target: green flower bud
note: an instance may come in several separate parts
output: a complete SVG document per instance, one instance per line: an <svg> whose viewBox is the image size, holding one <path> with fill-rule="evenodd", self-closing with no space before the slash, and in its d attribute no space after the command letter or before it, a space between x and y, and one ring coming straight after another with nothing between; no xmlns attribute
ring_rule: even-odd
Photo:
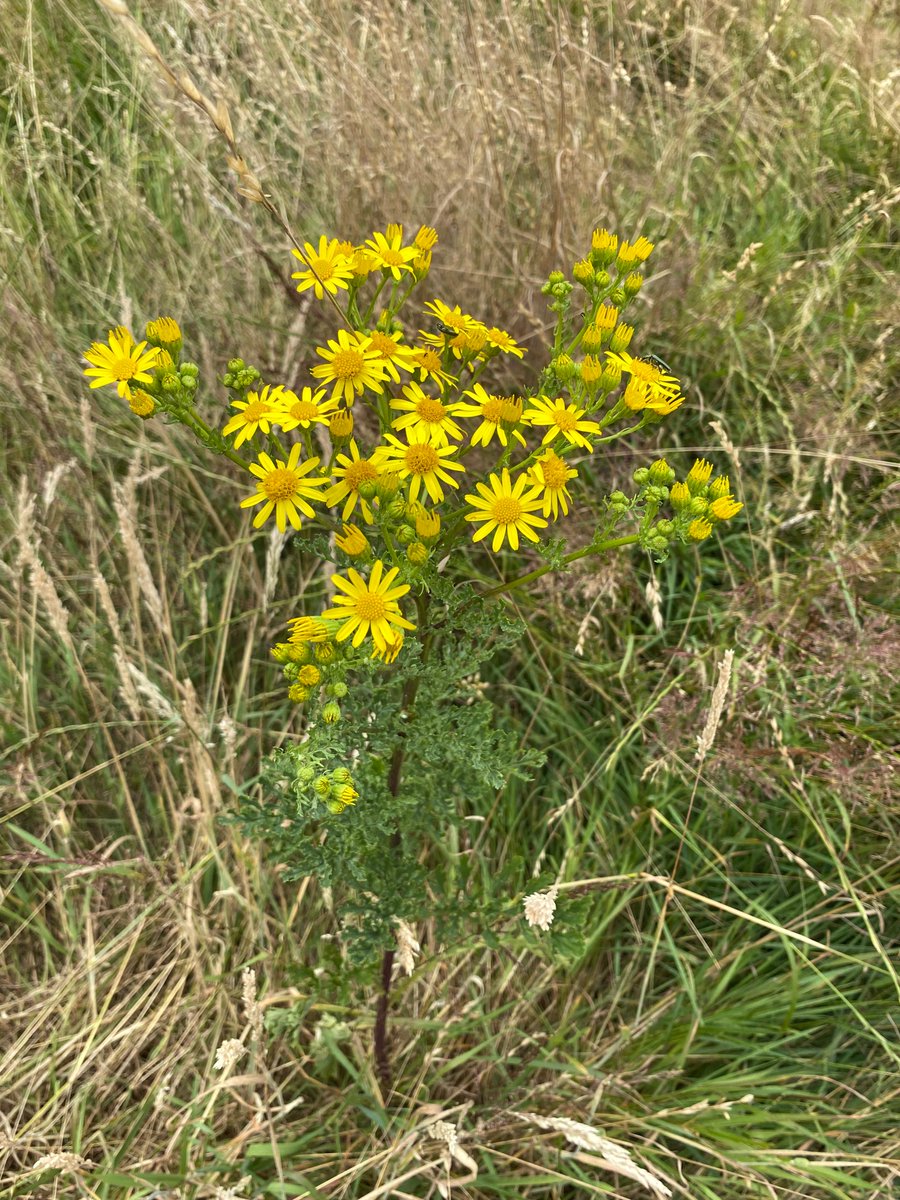
<svg viewBox="0 0 900 1200"><path fill-rule="evenodd" d="M327 694L337 699L344 698L348 693L348 685L342 681L336 681L327 686L326 690Z"/></svg>
<svg viewBox="0 0 900 1200"><path fill-rule="evenodd" d="M315 778L315 769L308 765L299 768L296 772L296 777L299 782L308 784Z"/></svg>
<svg viewBox="0 0 900 1200"><path fill-rule="evenodd" d="M576 373L576 365L568 354L562 354L550 362L551 367L554 371L558 379L562 382L568 382Z"/></svg>
<svg viewBox="0 0 900 1200"><path fill-rule="evenodd" d="M235 387L235 380L233 374L227 373L222 378L222 385L231 390Z"/></svg>
<svg viewBox="0 0 900 1200"><path fill-rule="evenodd" d="M179 377L173 374L169 374L164 376L161 382L162 390L167 393L172 394L179 392L182 386Z"/></svg>
<svg viewBox="0 0 900 1200"><path fill-rule="evenodd" d="M407 559L414 565L421 566L428 560L429 554L427 547L419 541L415 541L407 547Z"/></svg>
<svg viewBox="0 0 900 1200"><path fill-rule="evenodd" d="M608 499L611 504L627 506L629 502L625 494L619 490L610 493Z"/></svg>
<svg viewBox="0 0 900 1200"><path fill-rule="evenodd" d="M623 283L623 290L629 298L635 296L641 289L644 280L640 274L635 272L627 276Z"/></svg>
<svg viewBox="0 0 900 1200"><path fill-rule="evenodd" d="M396 532L396 539L401 545L408 546L416 541L417 536L414 528L409 525L404 524L399 527Z"/></svg>
<svg viewBox="0 0 900 1200"><path fill-rule="evenodd" d="M227 368L228 372L232 374L236 374L244 369L246 365L243 359L239 358L234 358L228 361Z"/></svg>
<svg viewBox="0 0 900 1200"><path fill-rule="evenodd" d="M641 486L645 485L649 479L649 469L645 467L639 467L633 473L633 478L634 482Z"/></svg>
<svg viewBox="0 0 900 1200"><path fill-rule="evenodd" d="M322 717L326 724L333 724L338 722L341 717L341 712L340 707L335 701L330 701L322 707Z"/></svg>
<svg viewBox="0 0 900 1200"><path fill-rule="evenodd" d="M375 498L376 492L376 486L373 480L364 480L359 485L357 490L360 497L366 501L370 501Z"/></svg>
<svg viewBox="0 0 900 1200"><path fill-rule="evenodd" d="M353 781L351 773L346 767L338 767L331 772L331 779L333 783L338 785L351 784Z"/></svg>
<svg viewBox="0 0 900 1200"><path fill-rule="evenodd" d="M610 286L611 281L611 277L606 270L598 270L595 275L595 283L598 290L603 290Z"/></svg>
<svg viewBox="0 0 900 1200"><path fill-rule="evenodd" d="M199 381L197 377L193 375L182 375L181 380L182 387L189 392L194 392L198 387Z"/></svg>
<svg viewBox="0 0 900 1200"><path fill-rule="evenodd" d="M619 287L619 288L614 289L610 296L611 301L618 307L620 308L627 303L628 297L624 288Z"/></svg>
<svg viewBox="0 0 900 1200"><path fill-rule="evenodd" d="M668 538L671 537L674 532L675 528L674 522L667 519L663 519L658 522L656 526L656 531L660 536Z"/></svg>
<svg viewBox="0 0 900 1200"><path fill-rule="evenodd" d="M189 361L181 364L180 369L180 373L183 375L190 375L199 376L200 370L198 365L193 362Z"/></svg>
<svg viewBox="0 0 900 1200"><path fill-rule="evenodd" d="M326 775L320 775L315 781L313 785L314 791L321 797L326 797L330 795L332 788L332 784L330 778Z"/></svg>
<svg viewBox="0 0 900 1200"><path fill-rule="evenodd" d="M386 510L388 517L392 520L401 520L406 514L406 502L404 498L400 496L396 496L388 505Z"/></svg>
<svg viewBox="0 0 900 1200"><path fill-rule="evenodd" d="M709 506L707 500L701 496L697 496L692 498L688 511L693 518L699 518L705 516Z"/></svg>
<svg viewBox="0 0 900 1200"><path fill-rule="evenodd" d="M650 465L649 472L650 482L656 485L667 485L674 481L675 477L675 471L669 466L664 458L655 461Z"/></svg>
<svg viewBox="0 0 900 1200"><path fill-rule="evenodd" d="M657 552L661 552L668 549L668 540L664 537L659 536L650 538L648 544L650 549Z"/></svg>

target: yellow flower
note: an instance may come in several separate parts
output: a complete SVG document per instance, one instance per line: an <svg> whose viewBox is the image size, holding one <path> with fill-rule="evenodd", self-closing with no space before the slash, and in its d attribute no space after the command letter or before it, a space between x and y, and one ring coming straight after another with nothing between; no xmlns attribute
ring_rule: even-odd
<svg viewBox="0 0 900 1200"><path fill-rule="evenodd" d="M141 389L134 389L129 399L129 406L132 412L143 419L146 419L154 413L156 405L152 397L147 393Z"/></svg>
<svg viewBox="0 0 900 1200"><path fill-rule="evenodd" d="M691 501L691 495L690 491L684 482L675 482L671 485L669 497L672 507L676 512L680 512L688 507Z"/></svg>
<svg viewBox="0 0 900 1200"><path fill-rule="evenodd" d="M300 511L310 519L316 515L308 501L323 502L323 496L319 490L329 482L325 477L306 478L319 464L319 458L311 458L300 464L300 444L294 444L287 460L274 460L266 453L260 453L258 463L251 464L249 469L259 480L256 494L241 501L241 507L246 508L262 503L264 507L254 516L253 526L258 528L275 512L277 526L282 533L286 531L287 521L296 531L301 528Z"/></svg>
<svg viewBox="0 0 900 1200"><path fill-rule="evenodd" d="M473 535L473 541L479 541L493 531L492 550L498 552L506 539L513 550L519 548L519 534L536 543L539 539L534 528L545 528L549 522L535 513L543 506L539 487L534 485L525 473L521 474L513 486L508 469L504 468L499 477L491 473L487 484L481 482L475 483L479 495L469 494L465 498L475 511L466 514L466 521L485 522Z"/></svg>
<svg viewBox="0 0 900 1200"><path fill-rule="evenodd" d="M619 246L616 262L617 268L620 272L627 271L636 265L639 259L634 247L628 241L622 241Z"/></svg>
<svg viewBox="0 0 900 1200"><path fill-rule="evenodd" d="M182 344L182 334L179 326L173 318L164 316L148 322L145 327L145 335L149 341L169 349L176 355L180 352Z"/></svg>
<svg viewBox="0 0 900 1200"><path fill-rule="evenodd" d="M466 391L464 395L472 398L473 404L460 403L456 409L456 414L460 416L481 418L481 423L471 437L471 444L488 446L495 435L504 447L508 444L507 427L524 447L525 439L517 429L511 428L523 420L523 401L518 397L497 395L488 393L481 384L476 384L473 389Z"/></svg>
<svg viewBox="0 0 900 1200"><path fill-rule="evenodd" d="M568 481L577 477L577 470L571 467L550 448L534 462L531 474L531 481L543 491L542 504L543 515L557 520L560 507L564 515L568 515L569 503Z"/></svg>
<svg viewBox="0 0 900 1200"><path fill-rule="evenodd" d="M402 247L402 226L389 226L386 234L379 232L373 233L372 239L367 240L366 245L370 249L378 267L390 273L395 281L400 281L404 271L411 271L411 262L420 254L417 246Z"/></svg>
<svg viewBox="0 0 900 1200"><path fill-rule="evenodd" d="M332 399L343 398L348 406L352 405L356 396L367 388L379 392L385 377L385 368L378 351L370 349L370 340L367 336L349 332L343 328L338 331L337 340L328 340L328 348L318 347L316 353L327 361L312 368L311 375L333 384Z"/></svg>
<svg viewBox="0 0 900 1200"><path fill-rule="evenodd" d="M299 427L309 429L313 423L327 424L338 402L332 397L326 398L324 390L314 391L308 386L303 388L299 397L291 389L281 389L276 400L276 406L278 413L277 422L285 433Z"/></svg>
<svg viewBox="0 0 900 1200"><path fill-rule="evenodd" d="M280 423L280 411L277 403L282 390L279 386L272 390L267 384L260 393L248 391L246 400L234 400L230 406L239 410L223 428L223 435L227 436L237 431L233 448L238 448L261 429L267 435L271 430L271 425Z"/></svg>
<svg viewBox="0 0 900 1200"><path fill-rule="evenodd" d="M345 523L342 535L335 535L335 541L338 547L349 557L360 557L366 554L370 547L368 540L357 526Z"/></svg>
<svg viewBox="0 0 900 1200"><path fill-rule="evenodd" d="M606 333L610 333L615 327L618 321L619 315L619 309L611 305L603 304L598 309L594 318L594 325L600 330Z"/></svg>
<svg viewBox="0 0 900 1200"><path fill-rule="evenodd" d="M355 440L351 440L348 447L350 454L338 453L333 471L338 481L331 486L325 496L325 502L328 507L333 507L341 502L345 501L341 514L342 520L347 521L359 501L364 520L370 524L373 519L372 510L367 500L359 495L360 486L367 483L375 484L379 476L379 469L374 460L374 455L370 458L362 458Z"/></svg>
<svg viewBox="0 0 900 1200"><path fill-rule="evenodd" d="M731 496L721 496L712 501L709 507L709 515L719 521L727 521L734 517L743 508L743 504L737 501Z"/></svg>
<svg viewBox="0 0 900 1200"><path fill-rule="evenodd" d="M338 410L329 416L328 423L330 437L334 443L340 443L349 439L352 435L354 427L354 420L352 412L345 408Z"/></svg>
<svg viewBox="0 0 900 1200"><path fill-rule="evenodd" d="M290 637L291 643L323 643L327 641L329 634L328 626L321 620L317 618L303 616L290 619L287 624L292 630Z"/></svg>
<svg viewBox="0 0 900 1200"><path fill-rule="evenodd" d="M608 353L607 364L614 363L624 372L629 373L633 379L646 385L652 398L664 399L678 394L680 387L678 379L651 362L635 357L624 350L617 353Z"/></svg>
<svg viewBox="0 0 900 1200"><path fill-rule="evenodd" d="M595 229L592 235L592 250L596 255L598 260L602 265L606 265L615 258L618 247L618 236L610 233L604 228Z"/></svg>
<svg viewBox="0 0 900 1200"><path fill-rule="evenodd" d="M480 324L471 316L461 312L459 305L455 305L452 309L439 299L425 303L424 307L443 325L453 330L457 333L464 333Z"/></svg>
<svg viewBox="0 0 900 1200"><path fill-rule="evenodd" d="M697 495L703 493L712 473L713 464L703 459L696 459L688 473L685 481L692 495Z"/></svg>
<svg viewBox="0 0 900 1200"><path fill-rule="evenodd" d="M414 517L416 534L423 542L433 543L439 535L441 526L441 518L438 512L426 509L421 506L417 506Z"/></svg>
<svg viewBox="0 0 900 1200"><path fill-rule="evenodd" d="M156 364L160 351L156 348L145 349L147 342L143 341L135 345L132 335L126 328L120 326L109 332L108 344L94 342L89 350L83 356L92 366L83 370L84 376L93 377L89 386L95 388L114 384L120 396L127 399L131 395L130 382L153 383L153 377L149 370Z"/></svg>
<svg viewBox="0 0 900 1200"><path fill-rule="evenodd" d="M419 373L419 381L423 382L427 377L433 379L442 393L446 385L451 385L457 383L457 377L446 372L442 368L442 361L440 356L431 346L415 347L414 363L416 369Z"/></svg>
<svg viewBox="0 0 900 1200"><path fill-rule="evenodd" d="M731 495L731 487L728 475L722 475L715 478L711 483L709 487L709 497L714 500L722 497Z"/></svg>
<svg viewBox="0 0 900 1200"><path fill-rule="evenodd" d="M410 479L409 499L413 502L417 499L422 486L435 504L444 500L443 483L457 489L459 485L449 471L463 472L465 467L450 458L457 450L456 446L438 446L431 443L428 432L420 428L406 430L408 444L404 444L392 434L386 434L387 446L379 447L373 455L379 466L386 465L389 469L398 473L402 479Z"/></svg>
<svg viewBox="0 0 900 1200"><path fill-rule="evenodd" d="M595 422L582 419L586 410L577 408L574 402L566 405L564 398L551 399L542 395L531 399L532 406L524 415L535 426L547 425L548 429L542 440L542 444L546 445L552 441L560 434L572 445L581 447L589 451L593 448L585 434L599 434L602 428Z"/></svg>
<svg viewBox="0 0 900 1200"><path fill-rule="evenodd" d="M318 667L312 664L308 664L300 668L297 677L297 682L306 687L315 687L321 680L322 674Z"/></svg>
<svg viewBox="0 0 900 1200"><path fill-rule="evenodd" d="M377 651L386 656L400 629L412 630L416 627L402 616L398 600L410 590L408 585L391 586L398 573L398 567L393 567L385 574L382 560L375 560L368 582L352 567L348 570L346 579L339 575L332 575L331 582L344 594L335 596L335 605L322 614L325 618L343 621L336 635L337 641L344 641L352 636L352 645L357 648L370 632Z"/></svg>
<svg viewBox="0 0 900 1200"><path fill-rule="evenodd" d="M445 405L441 401L426 394L418 383L412 382L403 388L403 399L391 400L390 408L404 414L392 422L393 428L400 430L408 428L425 431L433 445L446 446L450 438L460 439L464 436L462 428L453 421L453 416L459 414L460 404Z"/></svg>
<svg viewBox="0 0 900 1200"><path fill-rule="evenodd" d="M414 245L421 251L427 252L432 250L438 240L438 234L434 228L426 226L421 226L414 240Z"/></svg>
<svg viewBox="0 0 900 1200"><path fill-rule="evenodd" d="M416 365L416 353L415 348L400 344L402 334L399 330L391 334L376 330L370 334L370 349L377 351L378 356L376 360L382 364L388 376L397 384L400 380L398 366L407 371L413 372Z"/></svg>
<svg viewBox="0 0 900 1200"><path fill-rule="evenodd" d="M648 258L654 248L654 244L642 235L637 238L633 245L632 249L639 262L643 262Z"/></svg>
<svg viewBox="0 0 900 1200"><path fill-rule="evenodd" d="M393 663L396 660L403 645L404 637L401 630L397 629L392 631L392 638L387 639L383 647L375 646L371 656L374 659L380 659L387 664Z"/></svg>
<svg viewBox="0 0 900 1200"><path fill-rule="evenodd" d="M712 525L707 519L699 518L692 521L688 528L688 535L691 540L698 542L704 540L710 536L712 532Z"/></svg>
<svg viewBox="0 0 900 1200"><path fill-rule="evenodd" d="M304 251L303 255L296 249L292 249L292 254L304 264L305 270L292 273L292 278L300 281L297 285L298 293L313 287L316 299L323 300L325 291L334 296L341 289L346 290L354 273L342 246L337 239L329 239L322 234L317 250L308 242L304 243Z"/></svg>

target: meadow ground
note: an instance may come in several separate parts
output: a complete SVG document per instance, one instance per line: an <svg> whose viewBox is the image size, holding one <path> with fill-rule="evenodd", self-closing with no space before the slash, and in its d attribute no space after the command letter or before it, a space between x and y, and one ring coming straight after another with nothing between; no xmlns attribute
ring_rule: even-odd
<svg viewBox="0 0 900 1200"><path fill-rule="evenodd" d="M900 857L896 787L896 406L897 36L881 0L734 5L719 2L336 0L162 0L152 3L4 0L0 390L3 418L2 720L3 735L0 1197L427 1197L448 1184L454 1197L674 1196L885 1199L900 1188L897 934ZM608 454L594 480L599 498L655 452L683 465L702 453L738 480L745 511L714 543L654 567L637 551L541 583L527 607L529 638L482 682L547 765L531 783L513 782L479 813L478 837L448 845L489 897L506 888L510 915L488 931L439 946L420 925L421 960L393 994L394 1094L383 1096L371 1065L373 982L343 969L339 929L319 888L286 884L259 849L222 821L273 745L301 728L266 654L316 566L251 529L233 471L157 421L142 427L112 395L86 392L79 355L100 330L170 312L185 328L214 412L223 362L237 352L275 372L288 370L325 331L322 315L293 293L286 237L236 192L217 132L151 60L140 29L170 66L228 105L243 153L301 235L361 239L390 220L438 227L434 292L512 331L541 365L549 322L540 282L580 255L596 224L656 242L638 336L687 382L687 404L642 445ZM647 879L562 893L572 937L529 937L519 912L538 868L569 883L642 871ZM267 1030L226 1087L213 1064L222 1041L250 1036L241 975L254 969ZM698 772L694 751L722 654L735 649L734 681L713 748ZM565 1138L568 1118L623 1146L649 1175L611 1171L602 1141ZM439 1116L458 1127L461 1149L449 1170L427 1125ZM80 1167L33 1169L53 1153L81 1156ZM575 519L591 529L589 496Z"/></svg>

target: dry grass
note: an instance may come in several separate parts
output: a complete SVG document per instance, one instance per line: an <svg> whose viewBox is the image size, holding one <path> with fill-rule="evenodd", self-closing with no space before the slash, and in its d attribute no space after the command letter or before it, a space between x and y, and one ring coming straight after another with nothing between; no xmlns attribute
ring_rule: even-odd
<svg viewBox="0 0 900 1200"><path fill-rule="evenodd" d="M0 1196L213 1197L251 1177L238 1195L354 1197L464 1195L649 1195L639 1176L614 1175L585 1149L522 1124L516 1112L592 1125L680 1197L888 1197L900 1174L893 916L899 885L890 719L897 632L884 613L896 468L886 440L895 367L889 223L896 200L896 48L881 5L533 4L170 2L132 10L166 59L230 109L241 149L298 233L357 237L390 219L438 226L437 292L511 329L540 359L547 319L539 287L547 270L571 259L594 224L650 233L659 246L642 316L645 339L691 377L690 401L665 450L729 458L754 519L694 576L675 562L658 572L661 631L650 618L641 567L623 558L600 580L549 582L514 677L487 681L531 736L555 751L535 789L511 785L460 847L471 887L507 889L514 908L493 920L496 941L434 947L423 923L418 965L395 986L396 1095L381 1097L371 1068L369 984L346 969L326 895L288 885L222 818L276 740L298 735L263 653L307 583L310 566L237 518L235 479L164 427L137 427L113 399L84 395L77 355L101 326L173 312L184 323L208 385L235 350L293 382L328 318L295 303L280 230L237 196L215 131L136 49L123 24L86 0L42 8L5 0L14 43L2 95L0 380L7 529L0 587L4 733ZM560 875L559 936L585 922L589 939L551 957L523 932L520 897ZM736 684L701 779L692 763L722 648L736 647ZM240 980L254 966L269 1030L262 1037ZM239 1037L247 1050L227 1081L214 1066L220 1044ZM29 1174L44 1155L79 1154L60 1175ZM620 486L634 463L622 453L597 486ZM678 846L680 892L663 888Z"/></svg>

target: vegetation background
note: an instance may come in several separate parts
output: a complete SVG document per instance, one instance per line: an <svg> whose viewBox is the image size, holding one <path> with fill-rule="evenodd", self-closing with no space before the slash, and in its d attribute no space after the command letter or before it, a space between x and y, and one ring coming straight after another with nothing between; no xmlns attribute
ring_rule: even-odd
<svg viewBox="0 0 900 1200"><path fill-rule="evenodd" d="M267 215L238 197L215 130L141 51L124 0L2 0L2 357L4 564L2 571L3 773L0 1197L429 1196L439 1183L455 1197L648 1196L654 1186L610 1171L602 1157L514 1114L583 1121L620 1144L680 1198L887 1197L898 1189L898 803L892 777L897 704L896 545L896 381L897 25L883 0L647 0L394 0L152 0L130 12L168 62L229 106L242 150L299 235L361 239L390 220L438 227L433 293L513 332L541 364L549 322L539 284L583 253L596 224L657 243L640 311L640 348L661 354L687 382L688 403L641 446L610 451L596 473L597 495L627 485L634 466L661 452L684 468L700 453L738 480L746 511L709 544L656 567L634 552L541 583L517 657L479 682L549 762L536 780L506 788L445 851L488 896L509 895L510 916L484 935L437 947L423 924L420 965L394 992L395 1094L382 1097L371 1068L372 985L344 971L327 895L281 883L278 868L221 821L272 746L300 729L266 653L316 567L240 515L241 484L227 463L204 458L181 430L138 423L114 396L86 391L79 354L112 324L175 315L203 372L206 412L225 402L215 379L235 351L278 378L294 378L329 322L292 291L289 246ZM537 939L521 921L521 895L558 876L570 882L637 871L674 876L693 898L644 883L564 893L556 931ZM253 966L269 1030L225 1087L213 1061L222 1040L249 1036L240 977ZM714 748L698 775L693 753L720 658L735 648L734 683ZM454 1158L449 1174L424 1126L439 1115L455 1125L479 1175ZM51 1151L83 1155L81 1171L31 1170ZM596 501L588 492L569 531L589 530Z"/></svg>

